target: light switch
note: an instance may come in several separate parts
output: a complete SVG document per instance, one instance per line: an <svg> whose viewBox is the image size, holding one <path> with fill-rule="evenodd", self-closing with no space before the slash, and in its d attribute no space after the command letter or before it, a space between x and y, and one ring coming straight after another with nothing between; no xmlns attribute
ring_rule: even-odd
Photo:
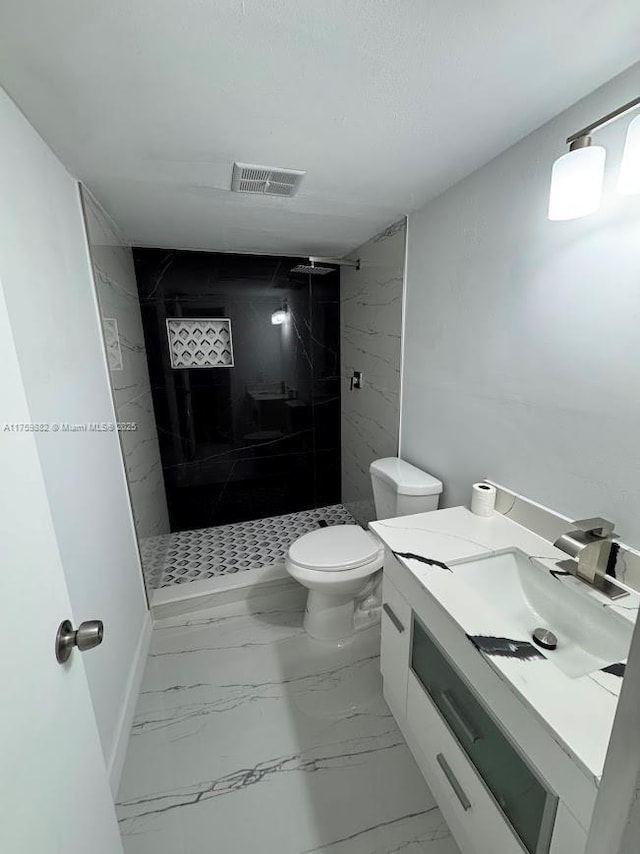
<svg viewBox="0 0 640 854"><path fill-rule="evenodd" d="M361 371L354 371L351 378L351 382L350 386L351 390L360 389L363 387L363 375Z"/></svg>

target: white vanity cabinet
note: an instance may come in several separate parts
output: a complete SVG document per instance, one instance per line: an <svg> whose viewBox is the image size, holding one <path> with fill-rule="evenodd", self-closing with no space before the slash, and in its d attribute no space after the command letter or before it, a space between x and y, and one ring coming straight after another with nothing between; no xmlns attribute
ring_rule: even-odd
<svg viewBox="0 0 640 854"><path fill-rule="evenodd" d="M382 634L380 667L383 680L384 697L397 722L402 726L406 715L408 664L410 654L412 609L387 575L383 575L383 604L381 626L381 636Z"/></svg>
<svg viewBox="0 0 640 854"><path fill-rule="evenodd" d="M385 698L461 849L466 854L583 854L596 789L582 772L501 681L452 620L394 557L388 554L384 573L381 663ZM500 688L511 696L500 696Z"/></svg>

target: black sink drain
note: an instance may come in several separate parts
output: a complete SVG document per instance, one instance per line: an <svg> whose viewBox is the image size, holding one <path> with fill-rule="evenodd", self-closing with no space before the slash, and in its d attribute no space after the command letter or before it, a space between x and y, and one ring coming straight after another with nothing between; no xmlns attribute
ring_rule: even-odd
<svg viewBox="0 0 640 854"><path fill-rule="evenodd" d="M539 646L547 650L556 650L558 641L556 635L551 631L545 628L539 627L534 630L532 634L533 641Z"/></svg>

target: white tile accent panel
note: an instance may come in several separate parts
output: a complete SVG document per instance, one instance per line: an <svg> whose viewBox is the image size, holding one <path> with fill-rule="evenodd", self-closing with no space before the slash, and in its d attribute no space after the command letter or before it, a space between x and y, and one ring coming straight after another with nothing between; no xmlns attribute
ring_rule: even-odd
<svg viewBox="0 0 640 854"><path fill-rule="evenodd" d="M234 367L231 327L231 320L227 318L167 318L166 322L171 364L173 369L193 368Z"/></svg>
<svg viewBox="0 0 640 854"><path fill-rule="evenodd" d="M137 430L118 432L138 540L155 537L170 531L145 347L140 308L131 249L112 221L84 188L82 194L94 279L102 321L103 334L110 371L110 379L117 421L136 422ZM143 566L145 577L149 571Z"/></svg>
<svg viewBox="0 0 640 854"><path fill-rule="evenodd" d="M374 506L369 466L374 459L397 455L398 447L403 284L406 227L404 217L352 253L350 257L360 259L360 269L346 268L341 269L341 350L342 498L351 513L364 525L375 518ZM361 390L351 390L349 383L355 369L363 372L364 382Z"/></svg>

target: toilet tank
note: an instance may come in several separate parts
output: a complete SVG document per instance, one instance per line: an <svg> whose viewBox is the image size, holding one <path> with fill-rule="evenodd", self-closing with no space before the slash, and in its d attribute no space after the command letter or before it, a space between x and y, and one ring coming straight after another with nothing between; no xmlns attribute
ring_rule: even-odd
<svg viewBox="0 0 640 854"><path fill-rule="evenodd" d="M441 481L397 457L379 459L371 463L370 468L377 520L436 510L443 487Z"/></svg>

